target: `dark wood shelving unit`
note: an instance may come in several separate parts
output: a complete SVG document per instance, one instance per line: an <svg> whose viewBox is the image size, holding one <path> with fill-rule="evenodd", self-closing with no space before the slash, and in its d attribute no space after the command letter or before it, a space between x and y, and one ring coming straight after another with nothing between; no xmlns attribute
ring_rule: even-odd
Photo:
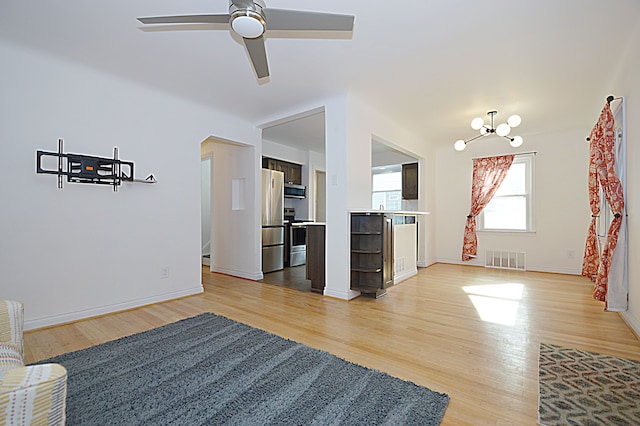
<svg viewBox="0 0 640 426"><path fill-rule="evenodd" d="M384 213L369 212L351 213L351 290L359 291L364 295L372 296L377 298L386 294L386 289L393 284L393 239L392 216Z"/></svg>

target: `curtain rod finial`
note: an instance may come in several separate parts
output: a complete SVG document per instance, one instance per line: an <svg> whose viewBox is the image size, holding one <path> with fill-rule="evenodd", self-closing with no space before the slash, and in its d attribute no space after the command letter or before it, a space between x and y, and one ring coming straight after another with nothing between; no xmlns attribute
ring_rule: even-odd
<svg viewBox="0 0 640 426"><path fill-rule="evenodd" d="M615 99L614 96L610 95L606 98L606 100L609 104L610 103Z"/></svg>

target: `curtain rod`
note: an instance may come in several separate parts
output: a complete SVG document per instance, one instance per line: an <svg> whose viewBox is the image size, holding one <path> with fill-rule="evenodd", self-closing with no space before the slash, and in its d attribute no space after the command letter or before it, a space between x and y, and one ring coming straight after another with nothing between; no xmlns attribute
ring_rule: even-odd
<svg viewBox="0 0 640 426"><path fill-rule="evenodd" d="M609 95L606 99L606 101L609 105L612 101L617 100L624 100L624 97L620 96L621 97L614 97L613 95ZM586 137L585 140L588 142L590 142L590 137Z"/></svg>
<svg viewBox="0 0 640 426"><path fill-rule="evenodd" d="M536 155L537 153L537 151L529 151L527 152L521 152L513 154L516 156L521 155L527 155L531 154ZM473 157L472 160L483 158L487 158L485 157ZM505 155L509 155L507 154L502 154Z"/></svg>
<svg viewBox="0 0 640 426"><path fill-rule="evenodd" d="M613 97L615 96L611 95L606 98L607 103L611 104L610 103L615 100L623 100L623 98L622 96L618 97Z"/></svg>

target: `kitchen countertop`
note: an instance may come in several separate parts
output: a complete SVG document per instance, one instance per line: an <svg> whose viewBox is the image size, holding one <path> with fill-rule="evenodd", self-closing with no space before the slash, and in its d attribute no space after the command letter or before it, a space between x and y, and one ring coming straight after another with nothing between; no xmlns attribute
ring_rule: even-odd
<svg viewBox="0 0 640 426"><path fill-rule="evenodd" d="M429 215L430 213L431 212L409 211L387 210L350 210L350 213L382 213L402 215Z"/></svg>

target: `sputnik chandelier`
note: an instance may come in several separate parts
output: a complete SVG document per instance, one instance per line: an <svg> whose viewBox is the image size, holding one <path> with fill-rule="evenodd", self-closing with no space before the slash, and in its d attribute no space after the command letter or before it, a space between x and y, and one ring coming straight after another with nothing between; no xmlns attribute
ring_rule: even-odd
<svg viewBox="0 0 640 426"><path fill-rule="evenodd" d="M462 151L466 148L466 144L484 136L495 134L509 140L512 147L516 148L522 145L524 139L520 136L508 136L511 131L511 128L517 127L521 122L521 117L518 115L511 115L508 119L506 123L502 123L497 126L494 126L494 116L499 112L495 111L490 111L486 114L490 116L490 124L486 124L482 118L474 118L471 123L471 127L475 130L479 130L480 134L468 140L457 140L454 145L455 151Z"/></svg>

